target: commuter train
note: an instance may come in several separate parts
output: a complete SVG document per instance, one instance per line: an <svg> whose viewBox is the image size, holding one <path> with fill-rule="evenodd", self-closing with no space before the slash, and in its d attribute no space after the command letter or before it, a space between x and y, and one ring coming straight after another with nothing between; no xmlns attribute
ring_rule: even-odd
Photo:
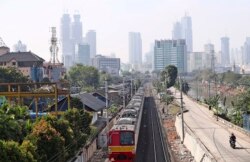
<svg viewBox="0 0 250 162"><path fill-rule="evenodd" d="M120 118L118 119L116 123L109 131L109 136L108 134L109 139L108 143L109 159L110 161L115 162L131 162L135 160L135 159L137 144L140 128L142 112L144 101L144 88L140 87L135 95L134 95L129 103L121 112Z"/></svg>

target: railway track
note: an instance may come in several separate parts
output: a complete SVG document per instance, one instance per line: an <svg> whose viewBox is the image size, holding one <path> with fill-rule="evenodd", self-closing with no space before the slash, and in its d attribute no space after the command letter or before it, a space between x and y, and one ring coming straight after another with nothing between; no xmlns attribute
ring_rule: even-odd
<svg viewBox="0 0 250 162"><path fill-rule="evenodd" d="M156 106L154 99L150 90L149 89L145 92L147 92L145 99L142 119L140 132L139 137L138 145L136 155L136 162L165 162L170 161L167 153L166 144L164 137L163 138L162 128L158 114Z"/></svg>

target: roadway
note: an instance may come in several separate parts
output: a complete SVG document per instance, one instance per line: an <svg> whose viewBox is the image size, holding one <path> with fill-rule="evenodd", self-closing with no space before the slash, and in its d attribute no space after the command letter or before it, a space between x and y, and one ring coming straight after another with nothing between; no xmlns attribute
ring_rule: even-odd
<svg viewBox="0 0 250 162"><path fill-rule="evenodd" d="M201 105L184 95L183 94L184 108L190 110L184 114L184 120L187 125L195 134L207 148L212 155L214 156L217 161L234 162L250 162L250 137L240 132L227 127L221 123L217 121L211 114L208 109ZM229 144L229 137L232 131L237 136L236 149L232 149ZM180 98L180 93L171 88L171 90L176 98Z"/></svg>
<svg viewBox="0 0 250 162"><path fill-rule="evenodd" d="M136 158L136 162L164 162L169 161L167 152L166 147L166 143L163 137L161 123L160 125L158 114L157 116L157 111L154 99L152 96L148 96L150 97L145 97L144 105L141 124L140 129L139 138L137 146Z"/></svg>

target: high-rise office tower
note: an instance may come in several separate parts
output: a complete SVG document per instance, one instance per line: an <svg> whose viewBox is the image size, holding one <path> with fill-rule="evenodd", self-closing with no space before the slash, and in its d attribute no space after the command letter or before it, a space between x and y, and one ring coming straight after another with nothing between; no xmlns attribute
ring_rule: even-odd
<svg viewBox="0 0 250 162"><path fill-rule="evenodd" d="M71 34L72 46L73 54L72 58L73 62L73 66L77 61L77 54L75 52L75 46L76 48L78 44L82 43L82 23L80 19L80 15L78 14L74 14L73 16L73 20L74 20L71 25Z"/></svg>
<svg viewBox="0 0 250 162"><path fill-rule="evenodd" d="M221 65L224 66L228 66L230 65L230 61L229 48L229 38L227 37L222 37L221 40Z"/></svg>
<svg viewBox="0 0 250 162"><path fill-rule="evenodd" d="M89 44L77 44L75 48L76 58L76 63L80 63L84 65L90 65L90 48Z"/></svg>
<svg viewBox="0 0 250 162"><path fill-rule="evenodd" d="M180 22L176 22L175 24L174 22L172 33L172 38L173 40L182 39L182 27Z"/></svg>
<svg viewBox="0 0 250 162"><path fill-rule="evenodd" d="M82 42L82 23L80 19L80 15L79 14L75 14L73 15L74 21L72 22L71 33L71 37L75 44L83 43Z"/></svg>
<svg viewBox="0 0 250 162"><path fill-rule="evenodd" d="M245 65L250 64L250 37L247 37L243 47L243 64Z"/></svg>
<svg viewBox="0 0 250 162"><path fill-rule="evenodd" d="M181 22L182 38L183 39L187 40L186 41L187 48L187 52L192 52L193 50L193 44L192 29L192 21L190 16L184 15L186 16L182 17Z"/></svg>
<svg viewBox="0 0 250 162"><path fill-rule="evenodd" d="M104 71L110 74L110 75L117 76L119 75L120 67L120 58L116 58L108 57L100 55L96 55L95 58L92 59L92 66L96 67L99 71Z"/></svg>
<svg viewBox="0 0 250 162"><path fill-rule="evenodd" d="M136 67L142 64L142 45L141 34L138 32L129 32L129 63Z"/></svg>
<svg viewBox="0 0 250 162"><path fill-rule="evenodd" d="M177 40L162 40L158 41L158 40L155 41L154 54L154 69L157 70L163 70L166 66L171 65L175 65L180 73L188 72L187 71L187 58L186 45L185 40L181 39Z"/></svg>
<svg viewBox="0 0 250 162"><path fill-rule="evenodd" d="M215 69L215 56L214 45L210 43L204 45L204 49L205 53L203 54L205 54L203 62L204 65L203 66L210 69L214 71Z"/></svg>
<svg viewBox="0 0 250 162"><path fill-rule="evenodd" d="M90 30L86 33L86 37L85 40L86 38L86 43L89 44L90 48L90 58L94 58L96 55L96 32L94 30Z"/></svg>
<svg viewBox="0 0 250 162"><path fill-rule="evenodd" d="M61 19L61 32L60 36L62 45L62 61L65 67L68 68L71 66L72 66L72 60L71 60L73 53L72 49L72 45L70 36L71 30L71 19L69 14L63 14L62 18Z"/></svg>

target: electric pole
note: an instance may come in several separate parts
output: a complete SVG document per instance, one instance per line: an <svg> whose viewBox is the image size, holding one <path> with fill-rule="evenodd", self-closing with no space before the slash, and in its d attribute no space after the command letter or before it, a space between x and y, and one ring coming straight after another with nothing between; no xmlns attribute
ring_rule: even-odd
<svg viewBox="0 0 250 162"><path fill-rule="evenodd" d="M184 141L184 123L183 108L183 103L182 88L182 82L181 77L179 77L180 83L180 92L181 106L181 113L182 127L182 136L181 143L185 142Z"/></svg>
<svg viewBox="0 0 250 162"><path fill-rule="evenodd" d="M108 138L109 124L108 108L108 83L106 77L105 80L105 96L106 100L105 98L106 103L105 101L106 105L105 104L106 108L106 135L107 139L106 137L107 148L108 146Z"/></svg>
<svg viewBox="0 0 250 162"><path fill-rule="evenodd" d="M124 79L124 75L123 77L123 108L125 108L125 88Z"/></svg>
<svg viewBox="0 0 250 162"><path fill-rule="evenodd" d="M133 92L133 81L131 77L131 98L132 100Z"/></svg>

